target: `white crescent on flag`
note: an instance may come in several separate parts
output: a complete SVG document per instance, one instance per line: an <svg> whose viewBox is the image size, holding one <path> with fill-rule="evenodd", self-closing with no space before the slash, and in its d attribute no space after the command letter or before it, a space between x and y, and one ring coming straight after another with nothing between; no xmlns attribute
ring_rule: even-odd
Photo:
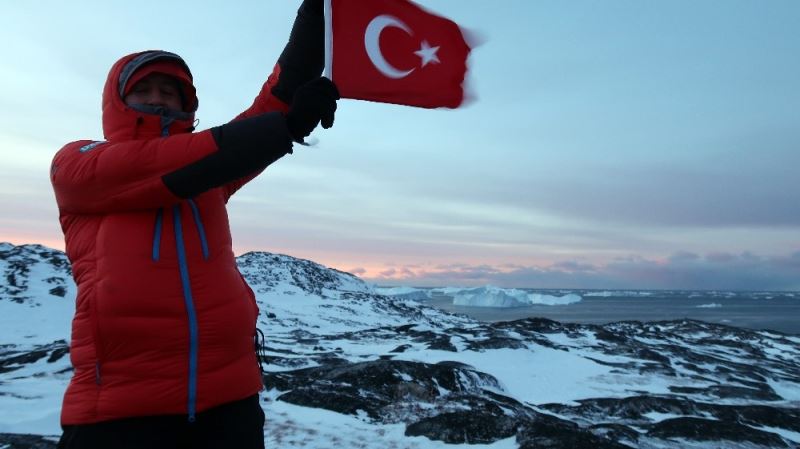
<svg viewBox="0 0 800 449"><path fill-rule="evenodd" d="M395 27L401 29L411 36L413 34L410 28L404 23L395 17L388 15L378 15L367 26L364 37L364 43L368 57L374 66L384 75L390 78L397 79L404 78L414 71L413 68L406 71L399 70L388 63L382 53L379 43L380 35L383 30L388 27Z"/></svg>

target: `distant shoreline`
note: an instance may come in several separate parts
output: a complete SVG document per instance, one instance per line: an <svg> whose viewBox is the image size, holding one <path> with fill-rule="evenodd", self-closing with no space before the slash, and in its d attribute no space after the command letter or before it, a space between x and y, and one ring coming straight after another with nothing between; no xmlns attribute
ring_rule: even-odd
<svg viewBox="0 0 800 449"><path fill-rule="evenodd" d="M566 323L594 324L598 325L622 321L664 321L684 319L691 319L754 330L776 331L800 336L800 301L792 299L714 298L707 297L679 298L666 296L652 297L583 297L583 301L573 304L552 306L536 305L509 308L493 307L470 307L453 305L451 297L441 295L424 303L448 312L466 315L474 319L487 322L510 321L532 317L540 317ZM718 305L714 307L697 307L714 303Z"/></svg>

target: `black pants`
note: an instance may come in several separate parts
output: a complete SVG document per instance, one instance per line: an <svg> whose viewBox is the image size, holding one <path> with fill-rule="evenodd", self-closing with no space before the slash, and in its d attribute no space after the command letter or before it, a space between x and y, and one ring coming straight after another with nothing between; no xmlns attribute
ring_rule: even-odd
<svg viewBox="0 0 800 449"><path fill-rule="evenodd" d="M58 444L58 449L227 449L264 449L263 427L265 418L259 402L258 394L243 400L232 402L198 413L194 422L189 422L187 415L170 415L139 417L89 424L64 426L64 431Z"/></svg>

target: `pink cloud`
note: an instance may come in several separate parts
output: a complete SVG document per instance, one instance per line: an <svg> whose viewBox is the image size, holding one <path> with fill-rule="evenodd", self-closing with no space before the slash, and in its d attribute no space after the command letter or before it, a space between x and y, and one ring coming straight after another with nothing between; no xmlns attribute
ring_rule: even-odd
<svg viewBox="0 0 800 449"><path fill-rule="evenodd" d="M373 280L389 284L394 283L422 286L469 286L491 284L507 287L554 288L670 289L700 290L705 289L734 290L800 290L800 251L782 256L760 256L747 251L741 254L713 253L704 256L689 252L682 251L662 259L650 259L635 255L617 259L605 264L591 264L575 261L563 261L543 266L528 266L501 264L496 266L461 263L442 264L419 270L401 266L380 272Z"/></svg>

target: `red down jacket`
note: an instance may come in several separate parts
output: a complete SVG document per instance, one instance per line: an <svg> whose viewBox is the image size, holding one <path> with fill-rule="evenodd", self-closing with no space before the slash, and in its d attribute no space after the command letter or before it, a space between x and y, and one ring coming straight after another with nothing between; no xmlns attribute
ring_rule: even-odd
<svg viewBox="0 0 800 449"><path fill-rule="evenodd" d="M110 70L103 94L103 125L106 142L78 141L66 145L54 157L51 173L68 255L78 289L70 352L74 373L64 397L61 421L64 425L90 423L134 416L195 413L258 393L262 386L253 340L258 310L253 293L236 267L225 204L234 192L259 173L251 173L188 198L181 198L166 187L162 177L221 150L211 130L193 133L194 110L185 119L165 123L159 115L145 114L125 105L119 92L121 72L139 53L124 57ZM286 112L287 105L270 93L280 71L277 66L250 108L235 119L246 119L270 111ZM187 102L197 106L196 96Z"/></svg>

